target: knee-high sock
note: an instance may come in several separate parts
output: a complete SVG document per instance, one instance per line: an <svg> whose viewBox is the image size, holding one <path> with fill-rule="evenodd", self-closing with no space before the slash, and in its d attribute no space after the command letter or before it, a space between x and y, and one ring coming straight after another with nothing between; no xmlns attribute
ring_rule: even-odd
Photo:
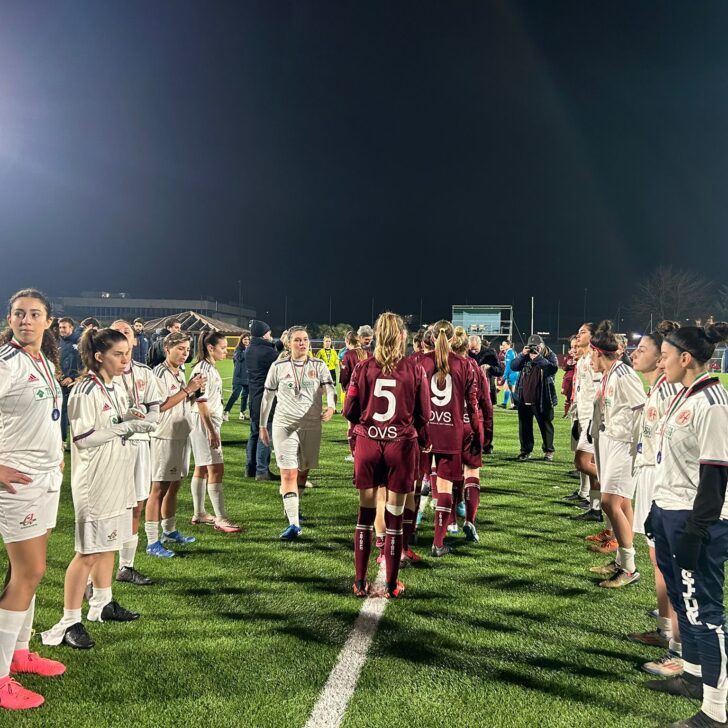
<svg viewBox="0 0 728 728"><path fill-rule="evenodd" d="M355 579L358 581L367 579L368 564L371 551L374 526L373 526L376 513L376 508L372 508L360 507L358 517L357 525L355 531L354 545L355 559Z"/></svg>
<svg viewBox="0 0 728 728"><path fill-rule="evenodd" d="M584 473L579 473L580 477L580 483L579 494L583 499L588 499L590 495L590 485L589 476Z"/></svg>
<svg viewBox="0 0 728 728"><path fill-rule="evenodd" d="M207 487L207 491L211 501L216 518L222 519L227 517L224 505L223 485L221 481L220 483L208 483Z"/></svg>
<svg viewBox="0 0 728 728"><path fill-rule="evenodd" d="M463 488L463 480L453 481L453 487L452 492L453 502L450 517L450 524L457 524L457 507L459 504L461 499Z"/></svg>
<svg viewBox="0 0 728 728"><path fill-rule="evenodd" d="M417 479L415 487L415 497L414 510L415 514L419 512L421 499L422 489L422 481ZM405 541L405 547L409 544ZM416 529L416 523L413 528Z"/></svg>
<svg viewBox="0 0 728 728"><path fill-rule="evenodd" d="M410 540L415 528L416 511L405 508L403 518L403 523L402 528L403 530L402 547L405 552L410 545Z"/></svg>
<svg viewBox="0 0 728 728"><path fill-rule="evenodd" d="M147 538L148 546L160 540L159 539L159 521L146 521L144 526L146 538Z"/></svg>
<svg viewBox="0 0 728 728"><path fill-rule="evenodd" d="M288 492L283 495L283 505L285 514L288 519L290 525L294 525L300 528L299 513L299 497L298 493Z"/></svg>
<svg viewBox="0 0 728 728"><path fill-rule="evenodd" d="M593 510L601 510L601 494L600 490L590 488L589 495L590 505Z"/></svg>
<svg viewBox="0 0 728 728"><path fill-rule="evenodd" d="M34 617L36 597L34 596L28 609L22 626L18 634L15 650L29 650L29 643L32 633L32 628Z"/></svg>
<svg viewBox="0 0 728 728"><path fill-rule="evenodd" d="M475 523L479 506L480 498L480 485L478 477L468 477L465 481L464 492L466 511L466 520L473 524Z"/></svg>
<svg viewBox="0 0 728 728"><path fill-rule="evenodd" d="M387 504L385 508L385 513L386 533L384 554L385 552L386 581L391 589L396 588L402 553L403 531L403 514L404 506L396 506Z"/></svg>
<svg viewBox="0 0 728 728"><path fill-rule="evenodd" d="M193 504L193 515L198 516L202 516L206 514L205 503L206 484L207 482L206 478L196 476L191 477L191 492Z"/></svg>
<svg viewBox="0 0 728 728"><path fill-rule="evenodd" d="M0 609L0 679L9 676L11 659L16 648L18 636L22 628L27 614L27 610L19 611L15 611Z"/></svg>
<svg viewBox="0 0 728 728"><path fill-rule="evenodd" d="M139 539L138 534L134 534L130 538L122 544L119 550L119 567L133 567Z"/></svg>
<svg viewBox="0 0 728 728"><path fill-rule="evenodd" d="M437 482L437 475L435 471L433 471L430 478L431 488L431 496L432 500L436 502L438 497Z"/></svg>
<svg viewBox="0 0 728 728"><path fill-rule="evenodd" d="M437 547L442 547L449 522L452 505L452 493L439 493L435 513L434 536L433 545Z"/></svg>

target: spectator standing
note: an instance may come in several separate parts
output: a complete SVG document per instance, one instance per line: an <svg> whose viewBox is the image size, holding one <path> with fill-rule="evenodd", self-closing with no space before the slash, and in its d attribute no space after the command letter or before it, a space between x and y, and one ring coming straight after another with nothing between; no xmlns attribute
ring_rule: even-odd
<svg viewBox="0 0 728 728"><path fill-rule="evenodd" d="M338 356L336 351L332 346L332 338L326 335L323 339L323 348L317 352L316 357L322 360L326 363L334 385L336 387L337 379L337 366Z"/></svg>
<svg viewBox="0 0 728 728"><path fill-rule="evenodd" d="M150 344L149 339L144 332L144 321L140 318L136 318L133 323L133 327L136 343L133 347L132 352L132 359L138 363L145 364L146 366Z"/></svg>
<svg viewBox="0 0 728 728"><path fill-rule="evenodd" d="M503 367L500 362L497 353L489 346L489 342L486 341L484 347L481 337L477 335L473 335L469 337L469 354L483 370L489 381L490 387L491 402L494 406L497 402L495 379L503 375Z"/></svg>
<svg viewBox="0 0 728 728"><path fill-rule="evenodd" d="M518 372L512 371L512 364L515 358L515 353L512 347L512 342L508 340L504 340L501 345L501 352L503 355L502 366L503 364L503 378L504 398L502 406L504 410L509 408L509 400L513 399L513 394L519 377ZM510 409L516 409L515 405L511 401Z"/></svg>
<svg viewBox="0 0 728 728"><path fill-rule="evenodd" d="M249 384L246 357L246 351L251 342L250 332L246 330L241 335L233 355L234 367L232 386L232 392L223 412L223 421L229 421L229 413L239 397L242 395L240 410L239 420L244 422L249 396Z"/></svg>
<svg viewBox="0 0 728 728"><path fill-rule="evenodd" d="M82 367L81 359L78 349L78 345L81 333L81 329L76 329L73 319L63 316L59 321L59 341L61 372L60 382L62 391L61 434L65 449L68 431L68 421L67 404L72 386L80 374Z"/></svg>
<svg viewBox="0 0 728 728"><path fill-rule="evenodd" d="M166 361L166 352L164 346L165 338L172 333L179 333L181 330L181 322L173 317L169 317L165 323L165 329L161 332L155 335L152 340L149 348L146 363L153 368Z"/></svg>

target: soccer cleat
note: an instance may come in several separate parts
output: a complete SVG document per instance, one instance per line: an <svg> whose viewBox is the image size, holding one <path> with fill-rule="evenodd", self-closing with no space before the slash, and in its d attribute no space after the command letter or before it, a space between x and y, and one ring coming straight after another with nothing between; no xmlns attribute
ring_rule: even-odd
<svg viewBox="0 0 728 728"><path fill-rule="evenodd" d="M457 516L461 518L464 518L466 514L466 509L465 502L461 500L458 504L457 509Z"/></svg>
<svg viewBox="0 0 728 728"><path fill-rule="evenodd" d="M160 541L157 541L147 546L146 550L146 554L152 556L162 558L171 558L175 556L174 552L165 548Z"/></svg>
<svg viewBox="0 0 728 728"><path fill-rule="evenodd" d="M383 596L387 599L395 599L400 597L404 593L405 589L404 583L398 580L395 585L387 584Z"/></svg>
<svg viewBox="0 0 728 728"><path fill-rule="evenodd" d="M224 411L223 414L223 420L224 422L228 422L229 420L229 413L228 411Z"/></svg>
<svg viewBox="0 0 728 728"><path fill-rule="evenodd" d="M62 639L62 643L76 649L90 649L94 647L95 643L80 621L67 628Z"/></svg>
<svg viewBox="0 0 728 728"><path fill-rule="evenodd" d="M417 563L422 561L422 556L416 553L415 551L408 547L407 549L403 551L402 555L402 559L407 559L411 563Z"/></svg>
<svg viewBox="0 0 728 728"><path fill-rule="evenodd" d="M599 583L599 586L603 588L618 588L626 586L633 583L637 583L640 579L640 575L637 571L630 573L621 568L606 580Z"/></svg>
<svg viewBox="0 0 728 728"><path fill-rule="evenodd" d="M680 675L661 680L650 680L645 683L645 687L655 691L702 701L703 695L703 690L702 679L685 673Z"/></svg>
<svg viewBox="0 0 728 728"><path fill-rule="evenodd" d="M354 595L360 598L365 598L369 595L370 587L369 583L365 580L356 580L352 587L352 590Z"/></svg>
<svg viewBox="0 0 728 728"><path fill-rule="evenodd" d="M205 525L214 526L216 522L215 517L210 514L206 513L201 515L196 515L192 517L191 522L192 525Z"/></svg>
<svg viewBox="0 0 728 728"><path fill-rule="evenodd" d="M611 530L607 529L603 529L603 530L596 534L592 534L585 536L585 541L598 544L613 538L613 534Z"/></svg>
<svg viewBox="0 0 728 728"><path fill-rule="evenodd" d="M290 524L280 535L280 540L287 541L292 541L300 537L302 530L300 527Z"/></svg>
<svg viewBox="0 0 728 728"><path fill-rule="evenodd" d="M563 497L563 500L570 501L577 501L581 499L582 498L579 491L577 490L572 493L568 495Z"/></svg>
<svg viewBox="0 0 728 728"><path fill-rule="evenodd" d="M584 513L576 516L572 516L571 520L586 522L603 522L603 516L601 510L596 510L591 508Z"/></svg>
<svg viewBox="0 0 728 728"><path fill-rule="evenodd" d="M723 722L717 721L709 716L701 710L690 718L672 723L667 726L667 728L716 728L728 726L728 721Z"/></svg>
<svg viewBox="0 0 728 728"><path fill-rule="evenodd" d="M195 542L197 538L190 536L185 536L178 530L171 532L163 532L161 539L160 538L161 543L167 542L171 542L179 544L190 544Z"/></svg>
<svg viewBox="0 0 728 728"><path fill-rule="evenodd" d="M667 678L678 676L683 674L684 670L684 663L683 659L672 651L669 651L660 658L643 664L642 668L645 672Z"/></svg>
<svg viewBox="0 0 728 728"><path fill-rule="evenodd" d="M24 688L16 681L8 675L0 680L0 707L9 710L22 710L35 708L41 706L44 702L44 698L40 695Z"/></svg>
<svg viewBox="0 0 728 728"><path fill-rule="evenodd" d="M614 560L603 566L590 567L589 570L592 573L600 575L605 575L607 576L615 574L620 568L618 564Z"/></svg>
<svg viewBox="0 0 728 728"><path fill-rule="evenodd" d="M529 453L523 453L523 452L518 455L517 460L522 462L525 461L529 460L531 458L531 454Z"/></svg>
<svg viewBox="0 0 728 728"><path fill-rule="evenodd" d="M463 526L463 530L465 537L466 542L479 542L479 537L476 528L474 524L466 521Z"/></svg>
<svg viewBox="0 0 728 728"><path fill-rule="evenodd" d="M452 550L450 546L446 545L439 547L433 545L431 551L431 555L434 557L442 557L451 554Z"/></svg>
<svg viewBox="0 0 728 728"><path fill-rule="evenodd" d="M618 543L616 539L612 538L604 542L598 543L594 543L588 546L589 550L597 553L606 554L613 553L617 551L618 547Z"/></svg>
<svg viewBox="0 0 728 728"><path fill-rule="evenodd" d="M656 629L656 630L639 633L628 634L627 638L631 641L649 646L656 647L667 648L669 644L669 639L662 630Z"/></svg>
<svg viewBox="0 0 728 728"><path fill-rule="evenodd" d="M239 533L243 530L239 525L235 524L226 517L217 519L214 525L214 530L225 533Z"/></svg>
<svg viewBox="0 0 728 728"><path fill-rule="evenodd" d="M106 604L101 611L101 621L104 622L110 621L127 622L137 620L141 615L138 613L128 610L120 605L117 601L113 600Z"/></svg>
<svg viewBox="0 0 728 728"><path fill-rule="evenodd" d="M554 458L554 453L552 452L546 452L545 454L544 452L543 460L549 462L553 462Z"/></svg>
<svg viewBox="0 0 728 728"><path fill-rule="evenodd" d="M656 608L652 610L646 610L646 615L654 619L658 619L659 617L659 610Z"/></svg>
<svg viewBox="0 0 728 728"><path fill-rule="evenodd" d="M457 523L452 523L448 525L447 529L447 533L451 535L453 535L459 533L459 528Z"/></svg>
<svg viewBox="0 0 728 728"><path fill-rule="evenodd" d="M124 582L139 586L145 586L152 585L154 582L133 567L129 566L124 566L119 569L116 576L116 582Z"/></svg>
<svg viewBox="0 0 728 728"><path fill-rule="evenodd" d="M244 413L240 413L239 417L239 421L245 421L246 419L246 417Z"/></svg>
<svg viewBox="0 0 728 728"><path fill-rule="evenodd" d="M35 674L46 677L52 677L61 675L65 672L66 668L61 662L42 657L37 653L33 653L26 650L17 650L13 655L10 667L10 674Z"/></svg>

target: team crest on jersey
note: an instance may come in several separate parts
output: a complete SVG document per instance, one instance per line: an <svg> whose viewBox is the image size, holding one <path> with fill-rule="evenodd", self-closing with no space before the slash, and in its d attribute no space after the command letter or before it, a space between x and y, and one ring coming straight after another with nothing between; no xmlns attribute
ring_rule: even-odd
<svg viewBox="0 0 728 728"><path fill-rule="evenodd" d="M653 407L648 407L646 414L646 419L650 422L655 422L658 418L658 413L657 408Z"/></svg>
<svg viewBox="0 0 728 728"><path fill-rule="evenodd" d="M675 419L675 423L679 426L683 426L687 425L690 421L692 417L692 410L681 410L677 415Z"/></svg>
<svg viewBox="0 0 728 728"><path fill-rule="evenodd" d="M32 513L27 514L23 520L19 524L23 529L27 528L32 527L36 524L37 520L34 513L30 512Z"/></svg>
<svg viewBox="0 0 728 728"><path fill-rule="evenodd" d="M38 382L39 381L37 377L32 373L30 373L30 374L27 381L30 383Z"/></svg>
<svg viewBox="0 0 728 728"><path fill-rule="evenodd" d="M315 379L317 378L317 374L315 370L309 370L308 375L309 378L311 379Z"/></svg>

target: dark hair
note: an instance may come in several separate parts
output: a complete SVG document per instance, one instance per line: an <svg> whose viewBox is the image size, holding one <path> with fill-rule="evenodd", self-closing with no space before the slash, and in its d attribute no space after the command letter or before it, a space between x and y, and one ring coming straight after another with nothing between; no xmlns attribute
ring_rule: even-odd
<svg viewBox="0 0 728 728"><path fill-rule="evenodd" d="M198 344L196 357L194 363L196 364L202 361L209 361L209 355L207 350L207 346L210 345L214 346L224 340L226 341L226 336L218 331L211 331L200 333L197 343Z"/></svg>
<svg viewBox="0 0 728 728"><path fill-rule="evenodd" d="M413 345L418 346L421 344L424 338L425 331L423 329L419 329L413 336Z"/></svg>
<svg viewBox="0 0 728 728"><path fill-rule="evenodd" d="M57 340L53 333L49 329L44 332L41 344L41 349L43 353L53 364L55 368L57 377L61 375L60 355ZM48 318L51 318L51 304L47 297L37 289L31 288L22 289L11 296L8 302L8 315L10 317L13 305L19 298L32 298L40 301L45 309ZM0 345L7 343L13 338L12 327L7 327L0 335Z"/></svg>
<svg viewBox="0 0 728 728"><path fill-rule="evenodd" d="M178 319L174 317L169 317L165 322L165 328L169 329L170 328L176 324L180 324L181 327L182 322Z"/></svg>
<svg viewBox="0 0 728 728"><path fill-rule="evenodd" d="M680 324L676 321L664 320L658 324L654 331L644 334L643 338L651 340L659 352L664 339L667 335L675 331L680 328Z"/></svg>
<svg viewBox="0 0 728 728"><path fill-rule="evenodd" d="M690 353L697 361L703 364L709 361L713 355L717 344L728 340L728 322L716 322L711 324L707 324L703 327L694 326L682 327L667 334L663 339L683 352Z"/></svg>
<svg viewBox="0 0 728 728"><path fill-rule="evenodd" d="M587 328L589 330L590 334L594 335L595 331L595 327L593 323L591 322L584 322L581 326L580 328L583 327Z"/></svg>
<svg viewBox="0 0 728 728"><path fill-rule="evenodd" d="M243 342L244 337L250 338L251 334L248 330L243 330L240 335L236 348L241 350L245 350L245 346Z"/></svg>
<svg viewBox="0 0 728 728"><path fill-rule="evenodd" d="M609 320L603 320L598 325L592 334L591 345L602 354L609 358L616 358L616 353L618 349L619 341L613 329L613 323Z"/></svg>
<svg viewBox="0 0 728 728"><path fill-rule="evenodd" d="M58 319L58 323L67 323L71 325L73 327L75 327L75 322L72 318L64 316Z"/></svg>
<svg viewBox="0 0 728 728"><path fill-rule="evenodd" d="M435 346L435 334L432 325L425 330L423 337L423 342L424 346L434 352Z"/></svg>
<svg viewBox="0 0 728 728"><path fill-rule="evenodd" d="M173 332L165 336L163 340L163 348L166 350L185 342L191 341L191 336L184 332Z"/></svg>
<svg viewBox="0 0 728 728"><path fill-rule="evenodd" d="M91 317L87 317L80 322L81 327L85 328L92 327L97 329L101 328L100 322L95 318Z"/></svg>
<svg viewBox="0 0 728 728"><path fill-rule="evenodd" d="M141 323L143 326L145 323L143 319L138 317L139 318L135 318L133 322L134 324L139 323Z"/></svg>
<svg viewBox="0 0 728 728"><path fill-rule="evenodd" d="M104 353L110 349L115 343L128 343L126 336L120 332L114 329L107 328L95 330L89 326L83 333L78 345L78 350L85 370L81 376L85 376L90 372L98 373L101 364L95 359L95 353Z"/></svg>

